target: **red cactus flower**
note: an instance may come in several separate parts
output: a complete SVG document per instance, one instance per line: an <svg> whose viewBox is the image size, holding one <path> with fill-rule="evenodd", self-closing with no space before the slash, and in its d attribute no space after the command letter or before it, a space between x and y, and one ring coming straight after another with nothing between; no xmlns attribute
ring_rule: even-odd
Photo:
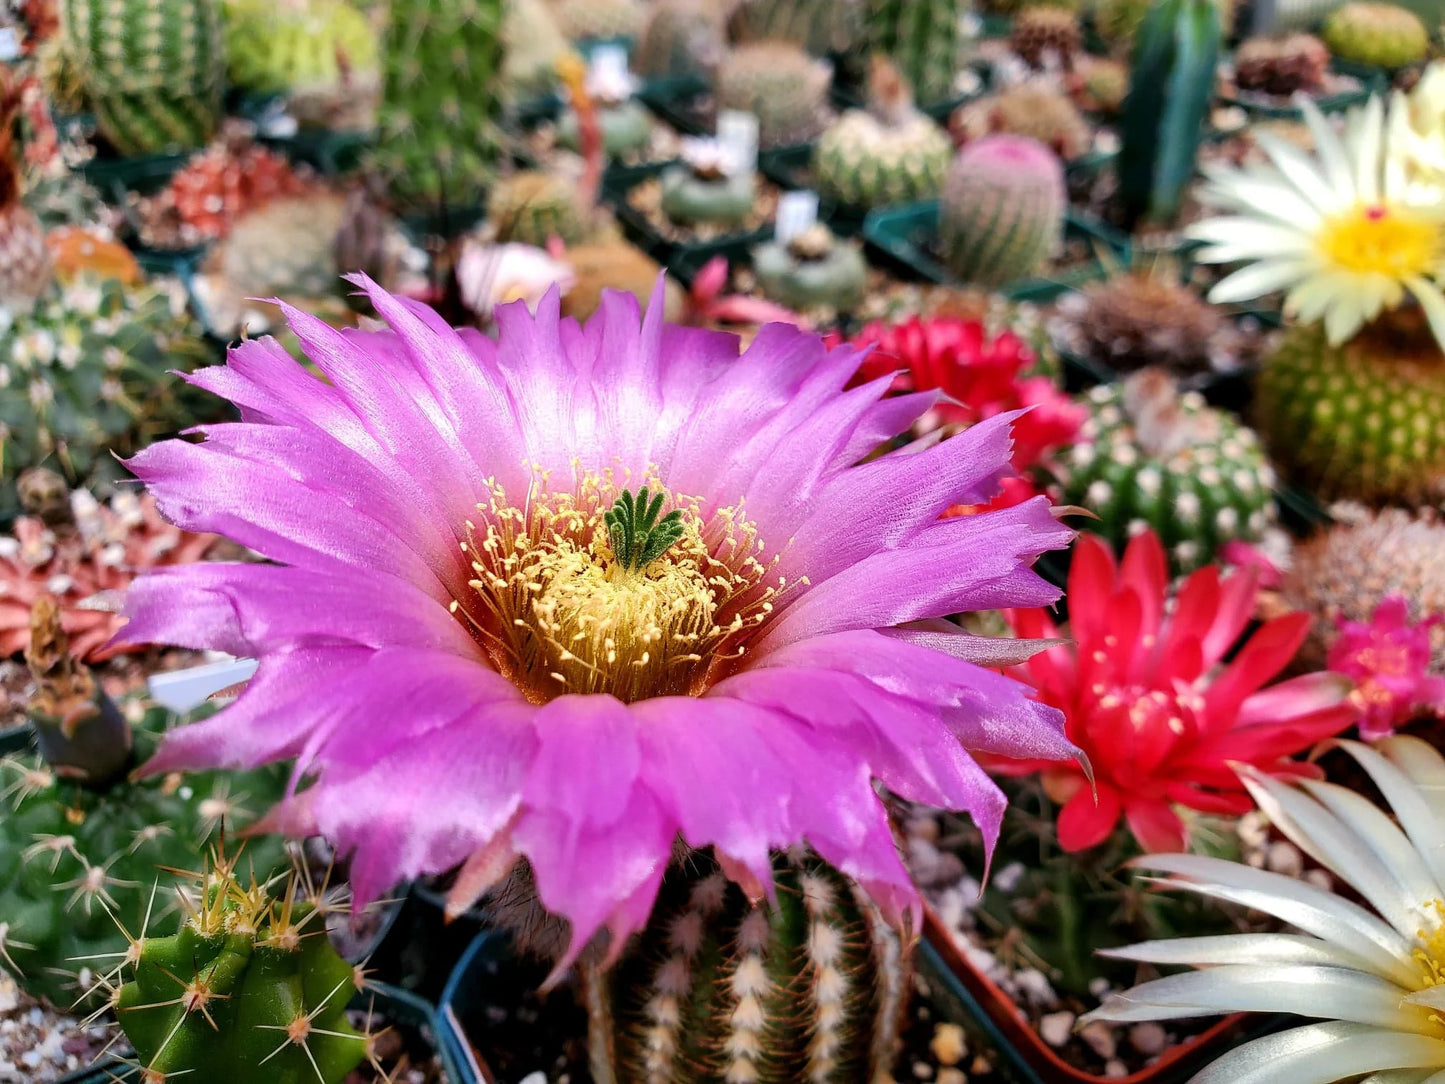
<svg viewBox="0 0 1445 1084"><path fill-rule="evenodd" d="M899 324L873 323L865 326L853 341L856 346L874 346L855 379L861 383L895 372L895 393L941 390L948 398L923 417L915 427L921 433L948 426L967 426L1007 411L1032 408L1014 423L1012 467L1021 474L1044 461L1053 450L1073 442L1088 413L1045 378L1020 375L1037 359L1023 339L1008 330L992 337L980 321L948 317L914 318Z"/></svg>
<svg viewBox="0 0 1445 1084"><path fill-rule="evenodd" d="M1121 817L1146 851L1175 851L1185 847L1184 829L1175 805L1215 814L1240 815L1254 806L1234 768L1241 763L1281 776L1311 774L1314 767L1289 758L1348 727L1358 717L1347 679L1324 670L1265 687L1292 659L1310 628L1309 615L1294 612L1264 623L1224 662L1252 618L1258 587L1254 568L1223 575L1212 565L1190 575L1166 614L1168 574L1165 552L1155 533L1143 532L1132 539L1118 567L1107 543L1086 534L1076 544L1067 589L1071 642L1039 653L1015 672L1036 687L1039 700L1065 712L1067 736L1088 755L1096 787L1092 789L1078 763L996 760L989 767L1008 775L1042 772L1049 793L1064 803L1057 825L1058 842L1068 851L1084 850L1108 838ZM1058 632L1043 609L1011 612L1014 629L1022 637L1054 637Z"/></svg>
<svg viewBox="0 0 1445 1084"><path fill-rule="evenodd" d="M1381 600L1368 623L1339 619L1340 634L1331 647L1327 659L1328 669L1351 678L1356 684L1352 698L1361 711L1360 736L1371 741L1390 736L1397 727L1422 714L1445 715L1445 678L1430 675L1431 649L1430 630L1445 617L1435 614L1418 623L1410 623L1407 600L1396 594Z"/></svg>

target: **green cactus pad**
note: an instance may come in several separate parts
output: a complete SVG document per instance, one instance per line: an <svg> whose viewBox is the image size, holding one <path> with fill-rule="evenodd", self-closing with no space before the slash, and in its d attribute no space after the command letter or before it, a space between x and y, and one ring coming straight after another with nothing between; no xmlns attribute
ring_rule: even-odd
<svg viewBox="0 0 1445 1084"><path fill-rule="evenodd" d="M1185 573L1214 560L1222 544L1235 539L1256 543L1273 521L1273 472L1254 433L1223 412L1209 407L1196 392L1178 394L1171 379L1160 370L1145 370L1121 383L1094 388L1086 397L1091 416L1082 430L1082 440L1063 456L1063 503L1086 507L1099 518L1081 522L1082 528L1104 536L1120 550L1132 534L1148 525L1158 533L1177 572Z"/></svg>
<svg viewBox="0 0 1445 1084"><path fill-rule="evenodd" d="M353 1028L345 1015L347 1004L362 984L359 971L339 956L328 939L325 922L326 906L318 895L300 894L295 876L278 896L264 881L242 880L220 851L213 865L195 877L199 898L191 904L177 934L133 940L112 1006L148 1082L166 1084L194 1078L225 1084L336 1084L371 1054L371 1037Z"/></svg>
<svg viewBox="0 0 1445 1084"><path fill-rule="evenodd" d="M0 762L0 791L6 798L0 824L0 962L14 972L25 989L64 1008L85 996L95 985L95 977L112 970L123 957L128 932L138 937L155 928L176 904L163 867L189 869L224 823L227 830L243 828L282 795L285 770L268 768L242 773L208 772L188 776L170 775L134 783L122 781L98 792L59 778L36 757L15 755ZM139 702L132 702L136 763L151 753L160 734L179 720L158 706L142 711ZM246 849L243 866L266 876L282 861L282 844L273 839L256 841Z"/></svg>
<svg viewBox="0 0 1445 1084"><path fill-rule="evenodd" d="M614 1080L682 1084L740 1080L845 1084L882 1079L892 1064L907 985L906 953L897 934L853 884L815 857L775 860L776 903L750 903L706 855L695 855L669 873L650 921L619 965L598 979L600 997L589 998L593 1055L613 1067Z"/></svg>
<svg viewBox="0 0 1445 1084"><path fill-rule="evenodd" d="M1438 503L1445 495L1445 357L1429 340L1404 349L1368 332L1341 346L1330 346L1321 327L1301 326L1290 329L1271 356L1267 358L1257 381L1255 419L1272 453L1290 479L1328 500L1350 498L1373 502Z"/></svg>

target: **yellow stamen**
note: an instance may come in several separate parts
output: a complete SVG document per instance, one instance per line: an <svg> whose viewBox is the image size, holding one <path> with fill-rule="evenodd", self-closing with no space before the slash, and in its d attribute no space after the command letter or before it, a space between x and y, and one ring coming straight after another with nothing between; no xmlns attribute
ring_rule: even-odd
<svg viewBox="0 0 1445 1084"><path fill-rule="evenodd" d="M1445 240L1440 223L1399 208L1383 205L1357 207L1325 223L1319 238L1320 251L1328 261L1345 270L1356 273L1378 273L1397 281L1417 276L1430 276L1438 269L1445 254Z"/></svg>
<svg viewBox="0 0 1445 1084"><path fill-rule="evenodd" d="M699 499L666 493L665 510L682 513L683 537L643 568L629 569L613 554L604 517L624 488L610 473L573 469L580 480L570 492L552 488L548 475L538 474L521 508L496 484L469 530L466 551L473 559L473 596L459 600L457 609L500 670L538 704L568 693L610 693L626 703L661 695L696 695L719 679L773 612L773 601L786 588L756 529L739 505L705 513ZM664 492L654 477L648 480L653 493Z"/></svg>

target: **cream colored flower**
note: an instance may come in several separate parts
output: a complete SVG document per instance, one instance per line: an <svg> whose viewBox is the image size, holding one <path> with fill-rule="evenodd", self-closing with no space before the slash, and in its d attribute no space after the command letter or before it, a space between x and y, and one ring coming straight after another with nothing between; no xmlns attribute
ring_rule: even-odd
<svg viewBox="0 0 1445 1084"><path fill-rule="evenodd" d="M1330 342L1343 343L1383 312L1397 308L1412 296L1423 308L1436 338L1445 344L1445 302L1438 280L1445 271L1445 199L1422 198L1417 186L1406 185L1402 164L1385 153L1385 108L1378 97L1349 116L1341 136L1310 101L1301 105L1317 149L1313 155L1266 132L1257 137L1270 163L1248 169L1206 168L1205 200L1233 213L1200 221L1186 233L1206 244L1196 257L1203 262L1247 264L1216 284L1209 298L1218 303L1239 302L1285 289L1285 314L1306 322L1323 321Z"/></svg>
<svg viewBox="0 0 1445 1084"><path fill-rule="evenodd" d="M1260 807L1288 838L1353 891L1350 899L1291 877L1201 855L1149 856L1138 864L1173 875L1162 885L1270 913L1298 932L1241 934L1149 942L1106 953L1119 959L1200 969L1151 981L1112 997L1084 1019L1124 1022L1181 1018L1239 1011L1286 1013L1320 1020L1243 1044L1196 1075L1190 1084L1322 1084L1359 1079L1359 1084L1440 1084L1445 1081L1445 757L1417 738L1397 736L1372 746L1341 742L1367 772L1394 812L1394 819L1360 794L1335 784L1311 781L1291 785L1245 768L1240 773Z"/></svg>

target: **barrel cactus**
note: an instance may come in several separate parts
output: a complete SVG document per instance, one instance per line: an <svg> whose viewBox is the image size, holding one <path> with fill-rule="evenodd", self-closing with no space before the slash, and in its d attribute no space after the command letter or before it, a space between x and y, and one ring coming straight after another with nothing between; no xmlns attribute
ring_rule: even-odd
<svg viewBox="0 0 1445 1084"><path fill-rule="evenodd" d="M849 110L822 135L815 149L813 165L816 185L821 195L848 206L870 208L937 197L952 156L952 145L945 131L930 118L915 109L909 89L890 61L874 58L869 110Z"/></svg>
<svg viewBox="0 0 1445 1084"><path fill-rule="evenodd" d="M1146 526L1154 529L1170 554L1175 570L1184 573L1214 561L1222 545L1235 539L1258 543L1273 520L1273 475L1256 435L1223 412L1209 407L1197 392L1179 393L1171 377L1160 369L1144 369L1119 384L1096 387L1086 397L1091 415L1082 432L1082 441L1062 456L1063 502L1084 507L1099 518L1085 523L1083 528L1105 536L1120 550L1129 537Z"/></svg>
<svg viewBox="0 0 1445 1084"><path fill-rule="evenodd" d="M55 599L43 598L35 605L27 660L37 685L29 710L41 756L19 755L0 760L0 790L6 804L0 827L0 960L30 992L65 1007L100 990L97 980L125 955L126 935L145 936L164 909L147 905L164 867L186 869L195 865L206 843L222 829L241 829L280 796L287 778L283 770L268 768L241 773L212 772L129 782L126 775L152 752L161 734L178 720L165 709L127 700L122 708L109 699L88 669L72 659ZM267 842L248 849L248 862L264 879L282 858L279 843Z"/></svg>
<svg viewBox="0 0 1445 1084"><path fill-rule="evenodd" d="M737 42L784 41L800 46L814 56L848 60L862 51L865 35L865 0L743 0L735 5L729 21L729 32Z"/></svg>
<svg viewBox="0 0 1445 1084"><path fill-rule="evenodd" d="M640 0L554 0L554 7L560 28L567 37L574 41L636 37L643 28L647 13L646 5Z"/></svg>
<svg viewBox="0 0 1445 1084"><path fill-rule="evenodd" d="M380 57L376 32L367 17L347 0L295 0L281 4L255 0L226 0L226 50L229 79L235 86L263 93L276 93L327 86L339 89L344 81L362 73L375 74Z"/></svg>
<svg viewBox="0 0 1445 1084"><path fill-rule="evenodd" d="M1040 68L1051 65L1067 69L1072 69L1074 55L1082 49L1082 30L1077 15L1067 9L1045 5L1030 5L1018 13L1014 20L1011 32L1010 44L1015 53L1033 67Z"/></svg>
<svg viewBox="0 0 1445 1084"><path fill-rule="evenodd" d="M225 40L220 0L60 0L59 9L64 47L80 78L84 98L94 112L100 133L124 156L193 148L208 143L220 124L225 83Z"/></svg>
<svg viewBox="0 0 1445 1084"><path fill-rule="evenodd" d="M964 62L968 42L965 26L971 8L966 0L868 0L867 37L869 48L890 58L898 67L920 101L927 105L952 97L959 70Z"/></svg>
<svg viewBox="0 0 1445 1084"><path fill-rule="evenodd" d="M992 134L1005 134L1031 138L1045 145L1067 162L1086 154L1093 147L1093 134L1089 123L1071 99L1061 91L1041 82L1030 81L1015 85L966 104L955 113L951 125L956 137L965 142Z"/></svg>
<svg viewBox="0 0 1445 1084"><path fill-rule="evenodd" d="M692 1084L699 1081L808 1081L814 1084L847 1084L886 1079L898 1046L898 1031L907 992L907 954L897 932L851 882L811 854L776 858L774 903L750 901L706 855L696 854L670 870L648 925L612 972L590 972L588 991L590 1052L594 1079L600 1082L648 1081L657 1084Z"/></svg>
<svg viewBox="0 0 1445 1084"><path fill-rule="evenodd" d="M1445 359L1436 345L1422 334L1409 341L1370 329L1341 346L1332 346L1319 326L1292 327L1264 363L1257 383L1255 419L1274 456L1291 479L1329 499L1344 498L1412 503L1436 503L1445 497Z"/></svg>
<svg viewBox="0 0 1445 1084"><path fill-rule="evenodd" d="M726 29L721 10L708 0L660 0L653 8L634 51L632 66L641 75L653 78L692 76L710 80L726 48Z"/></svg>
<svg viewBox="0 0 1445 1084"><path fill-rule="evenodd" d="M1421 62L1426 58L1430 43L1429 31L1418 15L1398 5L1370 0L1353 0L1333 12L1324 24L1323 37L1333 55L1344 60L1391 69L1397 69Z"/></svg>
<svg viewBox="0 0 1445 1084"><path fill-rule="evenodd" d="M810 142L826 128L832 116L827 99L832 73L828 64L811 57L796 46L775 40L737 47L720 64L717 79L717 99L720 107L754 113L759 119L759 146L764 149Z"/></svg>
<svg viewBox="0 0 1445 1084"><path fill-rule="evenodd" d="M847 312L861 304L867 291L867 265L857 246L839 241L823 224L816 224L785 243L775 240L760 245L753 253L753 266L759 285L768 299L795 310L827 309L833 312Z"/></svg>
<svg viewBox="0 0 1445 1084"><path fill-rule="evenodd" d="M1235 81L1238 89L1285 97L1289 97L1297 92L1316 93L1324 88L1330 57L1329 50L1319 38L1307 33L1294 33L1285 35L1250 38L1239 45L1234 57Z"/></svg>
<svg viewBox="0 0 1445 1084"><path fill-rule="evenodd" d="M966 145L952 163L940 203L940 241L944 259L952 271L965 281L984 286L998 286L1025 278L1037 271L1060 243L1067 200L1062 163L1046 146L1027 138L996 135Z"/></svg>
<svg viewBox="0 0 1445 1084"><path fill-rule="evenodd" d="M175 935L134 937L119 969L112 1007L148 1083L165 1084L192 1076L225 1084L339 1084L364 1060L373 1056L372 1036L353 1027L345 1014L350 999L363 985L360 971L339 956L327 937L325 917L332 904L294 873L279 891L267 879L241 875L236 860L217 847L207 867L192 878L195 897Z"/></svg>

